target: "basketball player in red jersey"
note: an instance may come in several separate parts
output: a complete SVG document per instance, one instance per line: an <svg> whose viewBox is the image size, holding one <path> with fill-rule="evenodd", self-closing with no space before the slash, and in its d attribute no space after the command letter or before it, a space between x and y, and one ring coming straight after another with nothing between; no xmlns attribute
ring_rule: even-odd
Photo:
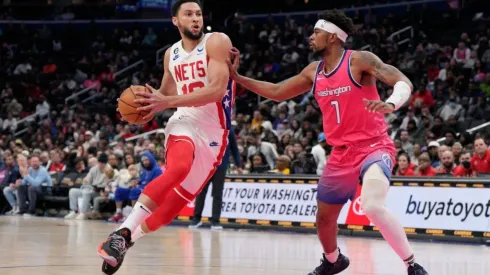
<svg viewBox="0 0 490 275"><path fill-rule="evenodd" d="M127 251L138 238L171 222L185 205L192 201L213 175L216 168L222 161L228 142L227 138L231 125L231 111L234 101L234 81L229 78L229 72L226 60L230 58L232 44L229 38L221 33L203 33L203 20L201 6L199 0L177 0L172 7L172 22L178 28L182 38L166 51L164 59L164 74L159 91L147 85L151 93L136 93L146 98L136 100L146 106L138 109L150 112L146 116L151 117L157 112L169 108L178 108L165 127L167 169L164 173L146 186L129 216L117 231L113 232L98 248L98 253L104 260L102 271L107 274L114 274L121 265Z"/></svg>
<svg viewBox="0 0 490 275"><path fill-rule="evenodd" d="M275 84L254 80L237 74L239 63L239 52L235 49L231 50L235 58L233 64L229 59L230 76L243 86L260 95L278 101L289 99L313 89L314 95L323 114L324 131L327 141L333 149L319 182L317 197L318 209L316 222L318 235L324 250L322 263L309 275L329 275L339 273L347 268L349 264L348 258L340 253L337 243L337 219L342 208L347 201L354 198L358 184L362 183L361 201L363 210L370 219L380 230L385 239L404 262L410 275L426 275L424 268L417 264L403 228L397 219L383 206L390 183L390 178L396 152L392 141L387 134L387 127L383 114L399 109L409 98L413 88L410 80L394 67L383 63L377 56L369 52L345 50L344 43L347 38L347 32L352 32L354 28L352 20L339 11L326 11L318 20L310 37L310 48L321 56L321 61L311 63L298 75L291 78L280 84ZM376 79L395 87L392 96L385 102L381 101L376 88Z"/></svg>

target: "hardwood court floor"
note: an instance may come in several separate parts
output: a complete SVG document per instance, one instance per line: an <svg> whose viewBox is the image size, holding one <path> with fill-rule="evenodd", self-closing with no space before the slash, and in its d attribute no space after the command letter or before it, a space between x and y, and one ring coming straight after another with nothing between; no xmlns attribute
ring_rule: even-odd
<svg viewBox="0 0 490 275"><path fill-rule="evenodd" d="M215 232L208 229L190 230L180 227L167 227L154 234L143 237L128 253L124 264L116 275L170 275L174 274L195 275L305 275L319 263L320 247L315 235L226 230L219 232ZM100 274L101 259L96 255L96 246L117 226L109 223L86 221L65 221L61 219L10 217L2 216L0 220L0 275L85 275ZM431 275L490 275L489 250L486 246L415 242L413 245L419 262L427 268ZM340 246L351 259L351 267L341 275L375 274L380 275L405 275L406 272L402 264L384 241L372 239L340 237Z"/></svg>

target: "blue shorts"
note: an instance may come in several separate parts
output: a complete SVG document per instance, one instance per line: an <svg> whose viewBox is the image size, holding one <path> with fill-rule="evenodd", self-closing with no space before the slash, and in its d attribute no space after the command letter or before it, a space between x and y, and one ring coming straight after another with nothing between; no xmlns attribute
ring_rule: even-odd
<svg viewBox="0 0 490 275"><path fill-rule="evenodd" d="M329 204L344 204L349 200L353 200L356 194L358 185L362 183L362 179L366 170L374 163L378 164L388 179L390 181L396 152L391 138L385 137L361 143L355 146L339 147L334 147L322 175L319 180L317 194L317 200Z"/></svg>
<svg viewBox="0 0 490 275"><path fill-rule="evenodd" d="M114 200L117 202L123 202L129 200L134 201L138 200L139 197L142 191L142 188L138 186L139 187L125 188L121 187L117 187L115 191Z"/></svg>

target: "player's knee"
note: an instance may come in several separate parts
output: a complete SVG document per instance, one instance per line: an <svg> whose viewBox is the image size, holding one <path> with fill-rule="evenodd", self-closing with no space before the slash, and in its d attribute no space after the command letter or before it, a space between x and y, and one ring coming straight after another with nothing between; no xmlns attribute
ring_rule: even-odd
<svg viewBox="0 0 490 275"><path fill-rule="evenodd" d="M329 226L333 226L337 227L337 218L335 215L331 215L320 209L317 213L316 218L316 222L318 226L326 227Z"/></svg>
<svg viewBox="0 0 490 275"><path fill-rule="evenodd" d="M361 201L361 206L366 215L370 218L376 217L377 216L381 214L385 211L385 207L383 206L382 202L377 201L376 199L366 198L362 198Z"/></svg>
<svg viewBox="0 0 490 275"><path fill-rule="evenodd" d="M176 161L170 166L169 166L167 171L165 172L168 173L175 173L173 174L180 176L178 177L183 177L185 178L188 174L189 173L192 166L192 163L189 163L185 161Z"/></svg>

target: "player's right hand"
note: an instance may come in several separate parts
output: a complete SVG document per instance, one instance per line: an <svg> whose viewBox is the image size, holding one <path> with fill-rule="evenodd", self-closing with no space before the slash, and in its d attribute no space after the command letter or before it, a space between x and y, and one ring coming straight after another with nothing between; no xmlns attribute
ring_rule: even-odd
<svg viewBox="0 0 490 275"><path fill-rule="evenodd" d="M240 53L238 49L234 47L233 47L230 52L230 59L228 59L226 60L229 70L230 78L235 79L238 75L238 71L240 64Z"/></svg>

